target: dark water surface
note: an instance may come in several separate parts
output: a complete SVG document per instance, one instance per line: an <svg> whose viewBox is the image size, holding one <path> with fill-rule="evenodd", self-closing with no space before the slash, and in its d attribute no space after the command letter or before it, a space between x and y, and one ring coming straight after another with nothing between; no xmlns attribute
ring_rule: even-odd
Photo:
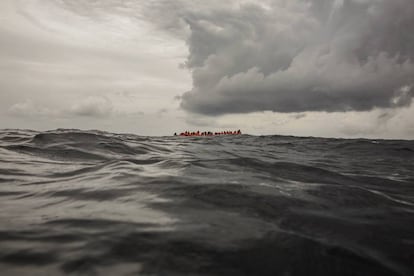
<svg viewBox="0 0 414 276"><path fill-rule="evenodd" d="M40 133L26 130L1 130L0 135L0 275L59 275L63 274L88 275L414 275L414 141L351 140L270 136L259 137L246 135L222 137L146 137L95 131L59 130Z"/></svg>

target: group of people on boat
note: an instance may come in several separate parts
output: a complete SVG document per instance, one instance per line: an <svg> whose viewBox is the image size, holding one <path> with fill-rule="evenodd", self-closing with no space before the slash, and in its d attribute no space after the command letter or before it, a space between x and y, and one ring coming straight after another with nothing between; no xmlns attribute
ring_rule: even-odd
<svg viewBox="0 0 414 276"><path fill-rule="evenodd" d="M209 136L228 135L240 135L242 134L240 129L236 131L228 131L216 132L206 131L202 132L198 131L194 132L186 131L179 134L179 136ZM177 133L174 133L174 136L177 136Z"/></svg>

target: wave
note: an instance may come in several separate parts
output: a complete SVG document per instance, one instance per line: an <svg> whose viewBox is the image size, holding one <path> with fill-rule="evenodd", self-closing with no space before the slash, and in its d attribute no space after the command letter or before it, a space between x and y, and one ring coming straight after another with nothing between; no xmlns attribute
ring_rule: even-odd
<svg viewBox="0 0 414 276"><path fill-rule="evenodd" d="M310 273L321 275L411 275L414 238L412 218L414 211L414 141L356 139L352 140L283 136L176 137L146 137L129 134L116 134L107 132L58 129L45 132L26 130L0 130L0 271L7 275L60 274L172 275L301 275Z"/></svg>

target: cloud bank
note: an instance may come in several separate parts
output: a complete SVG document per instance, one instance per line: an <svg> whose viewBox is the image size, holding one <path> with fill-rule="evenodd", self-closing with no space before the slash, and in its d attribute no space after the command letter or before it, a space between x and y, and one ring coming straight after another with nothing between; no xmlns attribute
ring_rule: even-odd
<svg viewBox="0 0 414 276"><path fill-rule="evenodd" d="M106 97L100 96L99 97L95 96L96 97L89 97L85 99L81 102L74 105L72 107L70 111L75 115L89 117L105 117L111 115L113 108L112 102L108 99Z"/></svg>
<svg viewBox="0 0 414 276"><path fill-rule="evenodd" d="M187 43L190 51L186 65L192 72L193 88L181 97L181 107L188 111L208 115L217 115L229 113L245 113L258 111L291 112L322 111L332 112L355 111L367 111L377 108L396 108L410 105L414 94L414 36L411 29L414 24L414 1L410 0L289 0L276 0L257 3L246 1L230 1L224 4L214 1L208 6L187 1L155 1L152 5L152 18L160 18L158 24L177 33L181 29L188 34Z"/></svg>
<svg viewBox="0 0 414 276"><path fill-rule="evenodd" d="M148 135L165 135L194 127L215 130L239 128L246 133L304 135L338 137L354 137L413 138L414 104L411 104L414 91L413 57L414 39L411 29L414 24L414 2L410 0L211 0L159 0L143 1L109 0L40 0L24 1L0 0L0 75L0 128L97 128L118 132L133 132Z"/></svg>

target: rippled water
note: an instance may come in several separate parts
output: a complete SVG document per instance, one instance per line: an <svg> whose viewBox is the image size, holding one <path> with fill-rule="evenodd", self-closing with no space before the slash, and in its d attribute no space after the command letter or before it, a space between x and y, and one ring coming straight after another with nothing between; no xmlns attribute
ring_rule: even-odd
<svg viewBox="0 0 414 276"><path fill-rule="evenodd" d="M58 275L62 274L141 275L414 275L414 141L350 140L273 136L181 137L150 137L94 131L60 130L39 133L27 130L1 130L0 135L0 275Z"/></svg>

